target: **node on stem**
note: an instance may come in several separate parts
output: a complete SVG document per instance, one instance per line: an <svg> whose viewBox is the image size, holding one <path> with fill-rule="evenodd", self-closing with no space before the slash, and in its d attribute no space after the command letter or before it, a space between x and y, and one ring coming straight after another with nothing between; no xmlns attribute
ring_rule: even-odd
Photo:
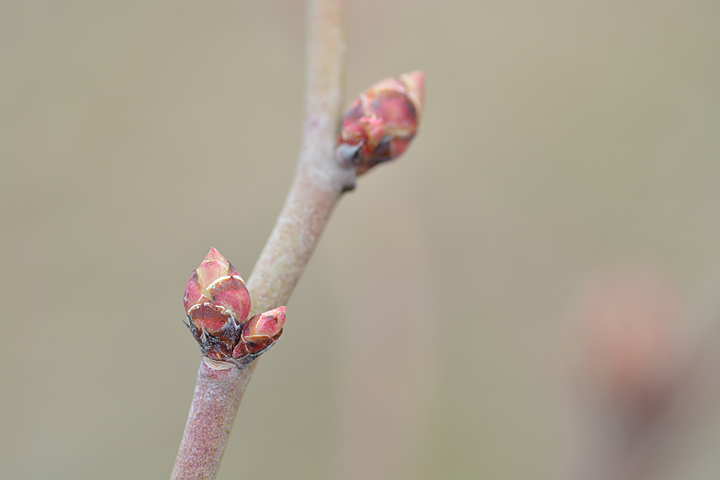
<svg viewBox="0 0 720 480"><path fill-rule="evenodd" d="M376 165L398 157L407 149L415 135L421 118L424 104L424 72L414 71L395 77L387 78L373 85L354 100L344 111L335 153L337 161L343 166L355 168L358 175L363 174Z"/></svg>
<svg viewBox="0 0 720 480"><path fill-rule="evenodd" d="M281 335L286 316L285 306L248 318L251 307L250 295L243 280L233 266L216 249L212 248L198 268L192 273L185 290L184 305L189 320L187 325L199 345L204 355L213 360L229 362L238 365L249 363L273 345Z"/></svg>

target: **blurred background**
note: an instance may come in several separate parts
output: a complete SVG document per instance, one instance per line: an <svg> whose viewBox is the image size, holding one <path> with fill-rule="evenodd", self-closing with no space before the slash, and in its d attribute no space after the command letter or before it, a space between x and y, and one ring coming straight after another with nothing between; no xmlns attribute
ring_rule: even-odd
<svg viewBox="0 0 720 480"><path fill-rule="evenodd" d="M218 478L313 479L563 478L572 467L578 436L567 345L573 343L571 308L586 282L609 264L639 261L664 273L690 311L683 329L704 331L693 308L711 297L720 269L720 187L720 3L709 1L349 1L347 100L381 78L416 69L426 71L426 107L419 137L403 159L368 173L340 203L290 303L284 337L261 361L243 401ZM305 20L303 2L94 1L1 1L0 6L0 150L2 330L0 340L0 477L10 479L112 479L169 477L185 423L199 363L199 350L183 324L182 296L187 277L214 245L247 277L280 210L294 170L303 114ZM678 445L666 478L716 479L719 468L720 410L709 408L703 423Z"/></svg>

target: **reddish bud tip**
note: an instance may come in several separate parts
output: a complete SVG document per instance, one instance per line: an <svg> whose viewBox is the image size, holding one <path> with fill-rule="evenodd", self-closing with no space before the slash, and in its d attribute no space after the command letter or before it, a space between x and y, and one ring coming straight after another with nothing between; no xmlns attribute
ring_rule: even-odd
<svg viewBox="0 0 720 480"><path fill-rule="evenodd" d="M206 256L204 260L204 262L214 261L218 261L227 265L229 265L229 263L225 258L218 250L213 247L212 246L209 252Z"/></svg>
<svg viewBox="0 0 720 480"><path fill-rule="evenodd" d="M385 79L373 85L352 102L344 112L336 150L336 158L341 165L355 167L358 176L378 164L398 157L406 150L416 133L421 117L424 104L424 73L419 70L394 77Z"/></svg>
<svg viewBox="0 0 720 480"><path fill-rule="evenodd" d="M425 74L421 71L414 71L400 75L400 79L406 86L408 95L411 99L416 107L418 115L418 123L422 114L424 103L424 84Z"/></svg>

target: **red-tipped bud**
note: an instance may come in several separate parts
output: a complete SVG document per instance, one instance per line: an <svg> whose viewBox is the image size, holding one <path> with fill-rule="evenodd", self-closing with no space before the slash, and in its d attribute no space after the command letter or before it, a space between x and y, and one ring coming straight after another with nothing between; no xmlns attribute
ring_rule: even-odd
<svg viewBox="0 0 720 480"><path fill-rule="evenodd" d="M249 354L258 354L270 348L278 339L281 336L286 317L286 308L283 306L258 315L253 316L244 326L242 332L242 339L233 352L234 358L240 358Z"/></svg>
<svg viewBox="0 0 720 480"><path fill-rule="evenodd" d="M424 72L414 71L399 76L383 80L373 85L352 102L344 112L336 150L336 158L341 165L355 167L358 175L364 173L375 165L398 157L406 150L416 133L421 118L424 102Z"/></svg>
<svg viewBox="0 0 720 480"><path fill-rule="evenodd" d="M215 249L212 248L201 264L192 274L187 284L184 301L185 310L192 318L193 312L204 307L212 308L224 317L232 316L239 321L243 321L248 316L251 306L250 297L244 282L234 267ZM222 325L207 325L208 329L216 330L222 327Z"/></svg>
<svg viewBox="0 0 720 480"><path fill-rule="evenodd" d="M184 304L189 320L188 326L206 356L215 360L231 360L241 358L233 355L233 351L241 344L245 344L242 338L246 320L251 308L250 297L244 282L234 267L213 247L199 267L193 272L186 286ZM285 318L285 310L282 306L282 317L273 342L278 338ZM258 332L269 332L272 328L263 326Z"/></svg>

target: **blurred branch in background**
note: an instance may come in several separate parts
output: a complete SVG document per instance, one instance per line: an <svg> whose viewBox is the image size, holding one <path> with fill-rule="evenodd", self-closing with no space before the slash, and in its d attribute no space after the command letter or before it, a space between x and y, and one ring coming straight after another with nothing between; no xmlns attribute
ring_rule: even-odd
<svg viewBox="0 0 720 480"><path fill-rule="evenodd" d="M574 314L575 324L571 344L573 351L573 385L576 392L578 423L575 466L570 477L574 480L648 480L658 478L683 451L697 422L710 414L709 406L718 399L719 378L707 374L715 368L717 342L712 339L717 332L700 341L692 338L690 317L684 304L670 283L657 273L644 269L625 267L598 276L585 291Z"/></svg>
<svg viewBox="0 0 720 480"><path fill-rule="evenodd" d="M439 311L433 298L438 286L425 259L430 258L425 239L413 227L413 222L399 222L393 229L393 242L404 247L378 252L373 261L384 266L374 284L394 294L380 297L370 295L373 289L366 285L363 290L351 292L350 298L372 298L344 314L346 318L342 345L343 393L340 404L338 424L341 436L340 469L334 477L345 480L387 480L422 476L423 439L429 434L432 409L442 394L438 343L447 337L438 338L438 322L443 323L442 332L454 332L454 328L462 329L467 317L444 314ZM428 303L423 304L410 300L419 296L428 299ZM409 200L398 198L400 205Z"/></svg>

